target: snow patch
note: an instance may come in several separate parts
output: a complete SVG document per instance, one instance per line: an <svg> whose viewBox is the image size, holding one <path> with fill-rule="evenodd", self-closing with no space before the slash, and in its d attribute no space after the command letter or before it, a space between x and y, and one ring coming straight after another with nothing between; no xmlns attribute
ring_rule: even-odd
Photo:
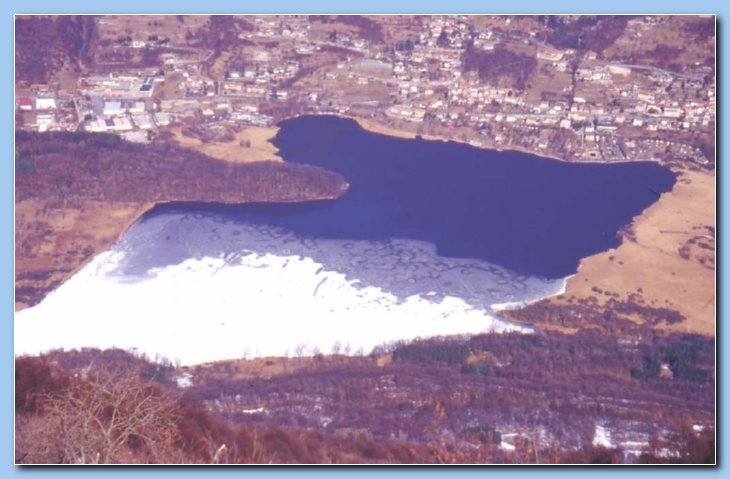
<svg viewBox="0 0 730 479"><path fill-rule="evenodd" d="M596 425L594 434L593 445L597 447L603 447L611 449L615 447L611 439L611 433L609 429L605 427L600 425Z"/></svg>
<svg viewBox="0 0 730 479"><path fill-rule="evenodd" d="M503 321L457 297L428 298L423 295L413 295L403 299L374 286L358 287L342 273L324 270L322 265L307 257L251 253L238 256L233 260L225 255L218 257L189 258L178 264L155 269L143 277L131 277L116 270L125 253L111 251L99 255L88 265L49 295L37 306L20 311L15 316L15 354L38 354L57 348L69 349L86 347L135 349L151 357L162 356L185 365L242 357L303 356L331 352L336 346L346 353L369 352L377 345L423 337L515 331L530 333L530 329Z"/></svg>
<svg viewBox="0 0 730 479"><path fill-rule="evenodd" d="M193 377L191 373L185 372L175 378L176 383L178 387L185 389L193 386Z"/></svg>

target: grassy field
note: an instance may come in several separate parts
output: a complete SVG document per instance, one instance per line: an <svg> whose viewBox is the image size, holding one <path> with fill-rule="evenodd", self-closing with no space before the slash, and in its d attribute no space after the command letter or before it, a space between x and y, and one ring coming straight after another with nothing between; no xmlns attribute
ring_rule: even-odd
<svg viewBox="0 0 730 479"><path fill-rule="evenodd" d="M180 19L175 15L105 15L97 24L100 40L115 40L120 37L134 34L134 40L146 40L149 35L157 35L161 38L169 38L172 44L185 44L187 35L195 32L202 27L206 25L209 19L209 15L186 15Z"/></svg>
<svg viewBox="0 0 730 479"><path fill-rule="evenodd" d="M226 142L209 142L205 143L196 138L184 135L181 127L171 129L177 142L182 146L194 149L211 157L218 159L235 163L242 163L260 161L282 161L277 148L269 141L277 135L278 127L267 128L263 127L249 127L235 133L233 140Z"/></svg>

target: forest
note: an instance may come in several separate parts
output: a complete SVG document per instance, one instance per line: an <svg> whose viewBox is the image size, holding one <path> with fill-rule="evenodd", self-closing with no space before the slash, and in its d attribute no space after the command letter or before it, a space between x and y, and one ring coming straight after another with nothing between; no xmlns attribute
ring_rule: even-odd
<svg viewBox="0 0 730 479"><path fill-rule="evenodd" d="M474 47L473 43L468 45L464 53L463 62L463 68L464 72L475 71L483 82L497 85L499 81L509 81L516 89L523 90L527 87L527 80L537 66L537 60L532 56L516 53L499 44L491 51L484 51Z"/></svg>
<svg viewBox="0 0 730 479"><path fill-rule="evenodd" d="M713 419L714 410L713 341L699 336L650 336L637 343L608 337L589 331L572 336L549 333L537 335L486 335L465 339L444 338L396 346L392 351L392 363L376 368L369 359L322 360L315 368L300 370L295 374L256 379L237 380L234 366L222 364L192 373L198 379L189 393L234 422L318 428L326 421L328 429L366 429L376 438L404 437L417 442L432 442L447 437L457 440L473 427L490 427L501 433L534 430L544 431L546 444L554 442L569 450L591 441L597 421L613 425L616 430L632 430L637 437L649 438L660 433L656 424L665 425L677 417L703 424ZM240 414L240 408L264 407L265 414ZM662 364L671 374L662 374Z"/></svg>
<svg viewBox="0 0 730 479"><path fill-rule="evenodd" d="M602 305L595 296L579 299L569 298L567 303L558 304L545 299L516 310L502 313L512 321L548 328L558 327L581 328L587 325L604 333L621 337L634 337L646 334L653 328L676 324L687 319L679 312L669 308L646 304L638 294L630 294L626 299L618 298L618 294L605 291L598 288L592 288L596 295L604 295L610 298ZM634 317L640 317L644 323L638 324L630 319Z"/></svg>
<svg viewBox="0 0 730 479"><path fill-rule="evenodd" d="M30 84L47 84L62 67L77 72L81 66L90 63L92 42L96 35L95 18L91 16L60 16L56 17L44 16L19 16L15 23L15 69L16 81L24 81Z"/></svg>
<svg viewBox="0 0 730 479"><path fill-rule="evenodd" d="M127 142L113 134L79 133L34 133L21 131L16 133L16 201L39 199L66 205L85 200L152 202L187 201L232 202L241 203L249 201L298 201L316 198L336 198L346 189L346 184L340 175L307 165L268 162L264 163L233 164L210 158L193 150L179 147L170 142L152 145L140 145Z"/></svg>

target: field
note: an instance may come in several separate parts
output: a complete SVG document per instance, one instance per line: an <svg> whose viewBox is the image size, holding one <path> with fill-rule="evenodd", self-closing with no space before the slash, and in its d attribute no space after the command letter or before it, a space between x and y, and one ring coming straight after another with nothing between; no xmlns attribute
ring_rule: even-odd
<svg viewBox="0 0 730 479"><path fill-rule="evenodd" d="M203 142L196 138L185 135L179 126L171 130L176 141L182 146L196 150L213 158L235 163L241 163L261 161L283 161L278 155L278 151L270 141L275 137L279 127L266 128L262 127L251 127L245 128L235 133L230 141L221 141Z"/></svg>
<svg viewBox="0 0 730 479"><path fill-rule="evenodd" d="M151 35L156 35L167 38L174 44L184 44L190 36L194 34L208 23L209 15L187 15L183 16L167 15L105 15L97 24L100 40L111 42L128 35L133 35L133 40L146 40Z"/></svg>

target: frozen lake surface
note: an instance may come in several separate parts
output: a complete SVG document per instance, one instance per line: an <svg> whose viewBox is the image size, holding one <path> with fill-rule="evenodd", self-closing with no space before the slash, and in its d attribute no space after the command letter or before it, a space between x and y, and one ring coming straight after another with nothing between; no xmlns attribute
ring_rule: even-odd
<svg viewBox="0 0 730 479"><path fill-rule="evenodd" d="M54 348L117 347L145 352L149 357L161 356L187 364L242 357L310 355L320 353L368 354L377 345L401 340L445 335L530 330L497 319L489 307L494 303L540 297L560 291L564 280L544 280L520 276L482 261L437 257L433 245L407 240L375 242L299 238L278 228L242 223L220 223L220 218L181 213L159 216L135 225L113 249L99 256L37 306L18 313L16 321L16 352L37 353ZM171 264L155 266L165 256Z"/></svg>

